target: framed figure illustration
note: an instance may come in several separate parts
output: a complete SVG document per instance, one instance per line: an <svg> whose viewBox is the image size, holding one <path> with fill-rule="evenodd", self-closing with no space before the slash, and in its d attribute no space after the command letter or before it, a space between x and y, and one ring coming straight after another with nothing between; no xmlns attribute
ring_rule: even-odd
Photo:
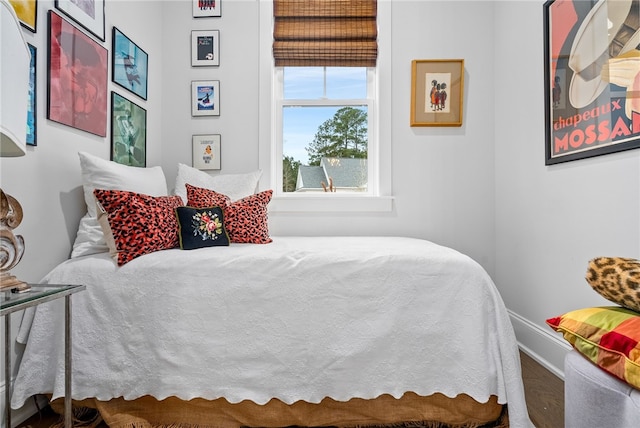
<svg viewBox="0 0 640 428"><path fill-rule="evenodd" d="M105 41L105 0L55 0L55 7L99 39L101 41Z"/></svg>
<svg viewBox="0 0 640 428"><path fill-rule="evenodd" d="M107 49L102 46L52 10L49 10L48 56L48 90L47 119L94 134L105 137L107 124L107 88L108 80Z"/></svg>
<svg viewBox="0 0 640 428"><path fill-rule="evenodd" d="M436 60L412 60L412 67L410 121L410 126L462 126L464 67L464 59L438 59Z"/></svg>
<svg viewBox="0 0 640 428"><path fill-rule="evenodd" d="M192 116L220 116L220 83L217 79L212 81L192 81Z"/></svg>
<svg viewBox="0 0 640 428"><path fill-rule="evenodd" d="M543 6L544 32L545 130L545 165L551 165L640 147L640 99L637 94L640 86L640 0L590 2L574 0L549 0Z"/></svg>
<svg viewBox="0 0 640 428"><path fill-rule="evenodd" d="M202 170L217 170L221 169L220 155L221 143L221 135L217 134L211 135L193 135L192 140L193 167Z"/></svg>
<svg viewBox="0 0 640 428"><path fill-rule="evenodd" d="M117 84L147 101L148 57L147 53L134 43L116 27L113 27L112 42L112 81Z"/></svg>
<svg viewBox="0 0 640 428"><path fill-rule="evenodd" d="M192 5L193 17L197 18L208 17L221 17L221 6L222 0L192 0Z"/></svg>
<svg viewBox="0 0 640 428"><path fill-rule="evenodd" d="M111 160L124 165L142 167L146 167L146 110L120 95L112 91L111 116Z"/></svg>
<svg viewBox="0 0 640 428"><path fill-rule="evenodd" d="M202 30L195 30L191 32L191 66L217 66L220 64L219 49L219 30L212 30L208 31Z"/></svg>

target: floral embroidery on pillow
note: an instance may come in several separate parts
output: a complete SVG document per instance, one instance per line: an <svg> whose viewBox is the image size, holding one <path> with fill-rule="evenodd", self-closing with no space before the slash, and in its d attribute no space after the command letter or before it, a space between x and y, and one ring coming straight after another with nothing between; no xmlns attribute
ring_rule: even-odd
<svg viewBox="0 0 640 428"><path fill-rule="evenodd" d="M176 217L177 215L180 230L179 235L181 249L192 249L215 246L229 246L229 237L224 225L224 217L222 208L217 206L202 208L195 208L187 206L176 208Z"/></svg>

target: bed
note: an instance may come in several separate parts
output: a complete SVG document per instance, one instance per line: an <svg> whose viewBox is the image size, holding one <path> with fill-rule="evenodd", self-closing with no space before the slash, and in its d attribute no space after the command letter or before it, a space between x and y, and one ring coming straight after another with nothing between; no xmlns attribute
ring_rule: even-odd
<svg viewBox="0 0 640 428"><path fill-rule="evenodd" d="M100 251L74 255L47 274L43 283L86 284L86 291L73 296L73 399L78 406L96 407L109 427L372 426L425 423L435 426L532 426L527 414L517 344L504 303L490 277L479 264L458 251L421 239L405 237L269 236L269 244L237 243L186 250L177 247L152 251L118 264L110 252ZM62 315L65 307L54 300L25 315L18 340L27 343L14 384L11 407L18 408L34 394L49 394L53 401L64 396L64 351L62 341L49 339L63 334L61 323L51 321Z"/></svg>

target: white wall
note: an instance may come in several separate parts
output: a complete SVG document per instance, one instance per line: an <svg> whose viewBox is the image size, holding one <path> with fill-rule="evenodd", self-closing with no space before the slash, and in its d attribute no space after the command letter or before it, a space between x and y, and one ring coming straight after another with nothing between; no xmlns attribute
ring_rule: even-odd
<svg viewBox="0 0 640 428"><path fill-rule="evenodd" d="M221 173L234 173L258 170L258 66L259 62L258 17L258 2L254 0L228 0L221 3L222 18L193 18L190 1L162 1L163 17L163 41L166 60L163 65L165 84L162 90L166 100L162 108L162 146L163 153L162 166L172 189L174 185L178 162L192 166L192 134L221 134ZM190 67L190 44L191 30L220 30L220 65L216 67ZM220 116L191 117L191 83L195 80L220 80Z"/></svg>
<svg viewBox="0 0 640 428"><path fill-rule="evenodd" d="M418 236L458 248L475 258L492 272L494 261L493 116L492 111L493 47L483 36L470 38L466 32L451 32L449 20L438 18L425 25L426 16L455 17L455 26L472 29L481 20L484 28L492 28L493 13L491 2L443 2L392 1L390 27L381 29L381 43L389 43L390 49L379 55L389 73L382 84L392 86L380 103L387 134L391 136L392 184L395 207L393 213L373 214L310 214L270 213L270 230L274 235L358 234ZM259 111L259 97L259 58L262 53L259 37L260 0L228 0L223 3L221 19L193 19L184 2L164 1L164 43L171 55L164 65L166 99L171 100L163 105L163 167L172 185L178 162L191 165L191 135L201 133L220 133L222 141L222 170L210 174L242 172L258 169L258 150L269 136L258 133ZM411 60L416 58L464 58L466 68L465 124L459 128L409 128ZM189 51L184 49L191 29L220 29L220 67L190 68ZM219 117L190 117L189 81L199 79L221 80L221 113ZM270 187L268 180L262 179L262 187ZM482 110L482 115L468 113Z"/></svg>
<svg viewBox="0 0 640 428"><path fill-rule="evenodd" d="M26 40L37 48L37 147L28 147L26 156L15 158L1 158L0 163L0 185L4 191L18 199L24 210L24 219L14 232L24 237L26 250L21 262L11 273L28 282L37 282L56 265L69 257L79 220L85 211L77 152L84 151L109 159L110 139L97 136L46 120L47 82L47 10L55 9L53 1L38 0L37 33L22 30ZM106 1L105 24L106 41L101 44L109 49L109 61L111 61L111 29L115 25L149 54L148 101L140 99L108 81L108 114L110 114L110 91L116 91L147 110L147 162L149 166L159 165L162 159L161 130L163 97L163 63L167 55L163 45L162 30L162 8L149 1ZM2 369L0 381L1 402L0 411L4 412L4 369ZM14 337L20 322L20 314L12 314L12 328ZM4 334L0 338L2 344L1 363L4 368ZM14 412L15 423L28 413ZM15 359L22 349L18 346L12 357L15 374ZM110 124L108 119L107 136L110 132ZM0 329L4 333L4 321Z"/></svg>
<svg viewBox="0 0 640 428"><path fill-rule="evenodd" d="M545 320L570 310L591 306L613 304L594 292L584 279L589 259L600 256L621 256L640 258L640 151L635 150L545 167L544 101L542 20L544 1L502 1L495 4L495 78L493 82L495 93L495 155L496 221L496 272L494 279L509 309L515 314L514 324L520 342L527 351L557 372L561 372L566 345L545 325Z"/></svg>
<svg viewBox="0 0 640 428"><path fill-rule="evenodd" d="M381 44L388 47L380 56L383 71L382 112L384 134L389 136L391 162L390 187L395 200L392 213L324 215L271 213L270 227L273 234L319 234L398 235L421 237L456 248L480 262L493 277L513 317L519 340L530 352L560 372L564 347L543 321L571 308L605 303L583 280L587 260L598 255L623 255L640 258L640 154L638 150L545 168L542 76L542 1L425 1L392 0L388 28L381 28ZM155 2L107 0L107 47L110 47L111 26L117 26L150 55L149 101L140 103L148 113L147 165L161 165L172 188L178 162L191 164L191 135L218 132L222 137L222 174L258 169L260 147L266 137L259 130L261 108L259 62L262 47L259 38L260 2L265 0L224 0L221 18L193 19L188 0ZM52 267L67 258L83 208L77 153L79 149L109 158L109 139L97 137L46 120L46 10L53 8L53 1L38 1L38 33L25 35L38 49L38 146L21 158L0 160L2 188L22 201L26 217L16 232L26 237L26 255L13 273L30 282L39 281ZM409 126L411 59L464 58L465 66L463 127L457 128L413 128ZM201 79L221 80L221 115L217 117L190 117L190 81ZM220 67L210 68L190 67L190 31L194 29L220 29ZM110 83L110 89L135 99Z"/></svg>

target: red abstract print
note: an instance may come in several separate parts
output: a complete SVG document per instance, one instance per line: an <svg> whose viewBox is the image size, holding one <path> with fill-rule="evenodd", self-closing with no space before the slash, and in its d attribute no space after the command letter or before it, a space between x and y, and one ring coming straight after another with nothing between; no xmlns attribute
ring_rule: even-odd
<svg viewBox="0 0 640 428"><path fill-rule="evenodd" d="M107 50L55 13L50 10L49 19L49 68L48 119L101 136L106 136L107 113Z"/></svg>

